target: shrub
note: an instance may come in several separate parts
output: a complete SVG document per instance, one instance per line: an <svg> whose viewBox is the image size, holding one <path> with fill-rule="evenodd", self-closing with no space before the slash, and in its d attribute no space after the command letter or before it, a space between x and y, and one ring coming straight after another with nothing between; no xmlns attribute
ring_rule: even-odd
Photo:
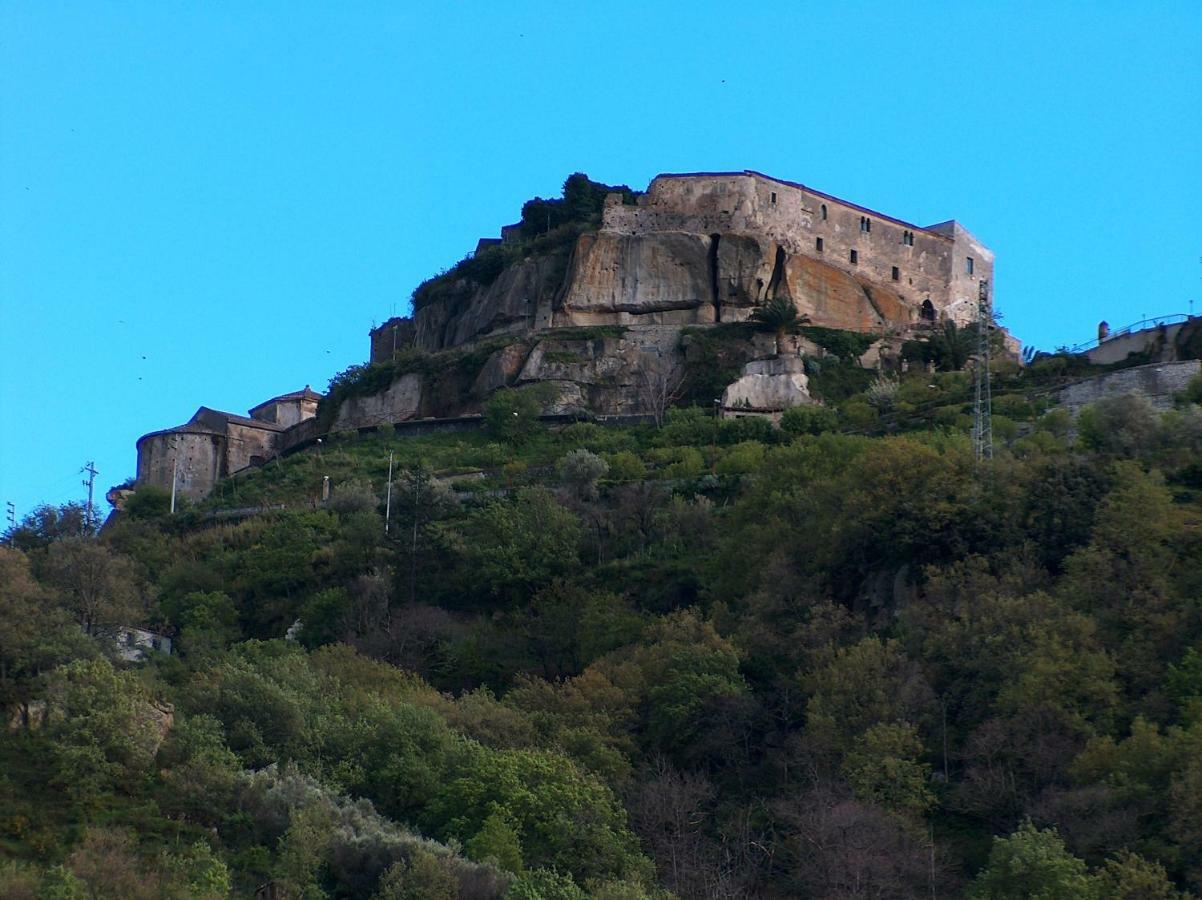
<svg viewBox="0 0 1202 900"><path fill-rule="evenodd" d="M1181 397L1184 402L1194 404L1202 404L1202 372L1192 378L1182 393Z"/></svg>
<svg viewBox="0 0 1202 900"><path fill-rule="evenodd" d="M484 409L484 419L486 427L490 434L499 440L511 444L525 443L540 428L539 417L542 405L539 392L529 389L506 389L498 390L487 402Z"/></svg>
<svg viewBox="0 0 1202 900"><path fill-rule="evenodd" d="M737 444L725 451L719 460L716 467L717 474L724 475L739 475L748 474L758 471L763 464L765 449L762 443L751 441Z"/></svg>
<svg viewBox="0 0 1202 900"><path fill-rule="evenodd" d="M657 436L660 443L669 446L710 444L716 442L721 422L709 410L694 406L669 410L666 419L666 423Z"/></svg>
<svg viewBox="0 0 1202 900"><path fill-rule="evenodd" d="M570 452L560 460L558 469L561 480L583 499L595 496L597 481L605 475L609 468L605 460L587 449L578 449Z"/></svg>
<svg viewBox="0 0 1202 900"><path fill-rule="evenodd" d="M861 428L869 427L877 422L878 412L864 400L853 400L841 405L838 409L839 416L849 426Z"/></svg>
<svg viewBox="0 0 1202 900"><path fill-rule="evenodd" d="M762 443L774 443L777 437L776 432L768 418L760 416L746 416L722 421L721 420L718 433L719 443L728 445L751 441L756 441Z"/></svg>
<svg viewBox="0 0 1202 900"><path fill-rule="evenodd" d="M638 455L630 451L621 451L607 456L609 468L608 473L610 480L618 482L637 481L642 480L646 474L646 466Z"/></svg>
<svg viewBox="0 0 1202 900"><path fill-rule="evenodd" d="M1036 425L1037 431L1049 433L1058 438L1063 438L1070 430L1072 426L1072 416L1068 411L1062 408L1055 408L1044 414L1038 421Z"/></svg>
<svg viewBox="0 0 1202 900"><path fill-rule="evenodd" d="M899 386L897 380L887 377L878 377L869 387L865 394L868 403L881 413L890 412L894 407L898 397Z"/></svg>
<svg viewBox="0 0 1202 900"><path fill-rule="evenodd" d="M1157 414L1147 399L1141 395L1129 394L1116 397L1108 397L1086 407L1078 417L1078 431L1083 446L1100 452L1124 456L1136 455L1148 447L1155 437L1159 424Z"/></svg>
<svg viewBox="0 0 1202 900"><path fill-rule="evenodd" d="M348 516L360 512L373 511L379 507L379 499L369 483L361 479L350 479L335 486L331 494L329 505L330 509L341 516Z"/></svg>
<svg viewBox="0 0 1202 900"><path fill-rule="evenodd" d="M785 434L794 437L804 434L819 434L836 430L838 426L838 415L828 407L807 405L792 408L785 411L781 417L780 428Z"/></svg>

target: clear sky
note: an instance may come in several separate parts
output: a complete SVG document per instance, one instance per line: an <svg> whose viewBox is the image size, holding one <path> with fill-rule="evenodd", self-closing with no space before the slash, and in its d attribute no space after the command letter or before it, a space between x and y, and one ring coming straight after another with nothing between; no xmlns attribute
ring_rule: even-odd
<svg viewBox="0 0 1202 900"><path fill-rule="evenodd" d="M1088 339L1102 317L1114 326L1202 304L1202 2L956 2L598 3L135 2L110 3L7 0L0 4L0 496L24 514L36 503L81 498L79 467L94 458L100 492L134 473L138 435L182 423L202 404L235 412L308 383L322 390L332 374L367 357L369 326L405 309L414 286L517 218L525 198L555 195L570 172L641 188L658 172L754 168L924 225L956 217L997 253L996 302L1021 341L1047 349Z"/></svg>

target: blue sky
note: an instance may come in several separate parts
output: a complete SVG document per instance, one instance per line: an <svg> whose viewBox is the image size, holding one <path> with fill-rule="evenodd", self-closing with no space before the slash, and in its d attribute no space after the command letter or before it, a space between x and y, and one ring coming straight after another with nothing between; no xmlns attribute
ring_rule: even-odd
<svg viewBox="0 0 1202 900"><path fill-rule="evenodd" d="M367 357L369 326L407 308L412 287L515 219L525 198L555 195L569 172L643 188L657 172L754 168L923 224L957 218L997 253L996 298L1008 326L1026 343L1047 349L1088 339L1101 317L1116 325L1202 303L1202 2L1034 2L554 3L56 2L9 0L0 6L0 497L19 509L81 497L79 467L94 458L102 490L134 473L136 437L186 420L200 403L236 412L307 383L322 390L332 374Z"/></svg>

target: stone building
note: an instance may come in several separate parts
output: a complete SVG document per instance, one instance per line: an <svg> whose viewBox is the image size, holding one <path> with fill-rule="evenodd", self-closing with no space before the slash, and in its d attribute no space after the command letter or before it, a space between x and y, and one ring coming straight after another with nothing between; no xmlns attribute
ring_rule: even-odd
<svg viewBox="0 0 1202 900"><path fill-rule="evenodd" d="M221 478L272 459L285 447L289 432L299 429L316 415L317 405L322 396L307 386L302 390L275 397L252 408L248 417L201 406L185 424L144 435L137 441L137 485L150 484L169 490L174 486L177 495L196 500L206 496Z"/></svg>
<svg viewBox="0 0 1202 900"><path fill-rule="evenodd" d="M460 346L487 337L542 332L560 327L607 326L671 328L743 321L772 299L786 296L813 325L877 334L919 332L945 320L965 325L975 319L981 282L993 279L994 255L955 220L922 227L802 185L749 171L658 175L632 205L616 192L606 199L599 229L580 234L565 261L535 254L511 264L486 286L460 279L446 298L427 302L409 318L393 318L371 332L371 361L389 360L400 349L412 347L431 352ZM482 251L496 243L490 239L479 246Z"/></svg>
<svg viewBox="0 0 1202 900"><path fill-rule="evenodd" d="M601 231L635 235L678 232L702 234L718 239L711 253L721 253L721 235L753 235L775 245L774 269L762 286L767 289L771 280L789 276L782 268L791 259L813 260L884 288L901 299L911 313L909 324L946 318L965 325L974 319L980 281L992 282L994 255L954 219L929 226L918 226L806 186L749 170L737 173L664 174L656 177L635 205L624 205L619 194L608 197ZM799 263L795 301L805 310L804 263Z"/></svg>

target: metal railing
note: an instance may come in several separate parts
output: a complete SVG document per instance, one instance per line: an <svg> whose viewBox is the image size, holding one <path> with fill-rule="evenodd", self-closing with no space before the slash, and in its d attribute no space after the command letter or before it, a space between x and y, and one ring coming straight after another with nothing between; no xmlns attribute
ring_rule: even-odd
<svg viewBox="0 0 1202 900"><path fill-rule="evenodd" d="M1189 321L1191 316L1183 313L1179 313L1143 319L1119 329L1109 332L1105 338L1096 338L1090 341L1071 347L1071 353L1082 353L1091 350L1104 343L1126 335L1157 327L1183 323Z"/></svg>

